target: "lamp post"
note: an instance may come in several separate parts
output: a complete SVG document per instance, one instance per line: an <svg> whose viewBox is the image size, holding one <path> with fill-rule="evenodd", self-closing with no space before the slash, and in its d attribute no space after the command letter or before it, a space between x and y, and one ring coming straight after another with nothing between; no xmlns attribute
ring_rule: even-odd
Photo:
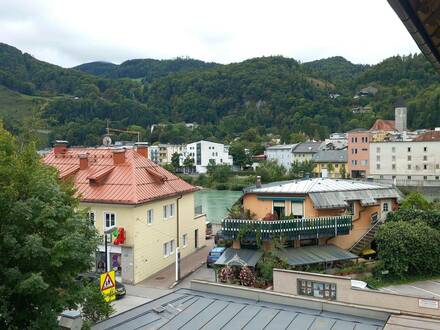
<svg viewBox="0 0 440 330"><path fill-rule="evenodd" d="M109 270L108 266L109 262L108 253L107 234L111 234L117 227L115 225L104 230L104 234L105 248L105 272L108 272Z"/></svg>

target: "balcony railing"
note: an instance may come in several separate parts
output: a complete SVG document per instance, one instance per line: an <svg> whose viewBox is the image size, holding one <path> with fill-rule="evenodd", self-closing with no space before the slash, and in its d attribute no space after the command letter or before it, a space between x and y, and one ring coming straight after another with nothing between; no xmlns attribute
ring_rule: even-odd
<svg viewBox="0 0 440 330"><path fill-rule="evenodd" d="M222 231L226 239L236 240L241 228L247 232L242 239L251 241L256 240L256 235L258 231L262 240L269 240L274 237L281 236L288 240L310 239L313 238L332 237L340 235L348 235L352 227L352 215L345 215L343 216L322 217L271 221L261 220L223 219L222 224Z"/></svg>

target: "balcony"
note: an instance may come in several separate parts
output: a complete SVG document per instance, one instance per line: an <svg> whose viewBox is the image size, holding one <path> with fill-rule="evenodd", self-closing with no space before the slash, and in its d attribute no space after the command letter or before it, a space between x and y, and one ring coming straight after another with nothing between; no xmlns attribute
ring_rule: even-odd
<svg viewBox="0 0 440 330"><path fill-rule="evenodd" d="M245 240L252 241L256 240L256 233L259 232L262 240L269 240L273 237L281 236L288 240L293 240L317 238L330 237L341 235L348 235L352 227L352 215L323 217L271 221L259 220L224 219L222 222L222 230L226 239L237 239L240 229L247 230L243 238Z"/></svg>

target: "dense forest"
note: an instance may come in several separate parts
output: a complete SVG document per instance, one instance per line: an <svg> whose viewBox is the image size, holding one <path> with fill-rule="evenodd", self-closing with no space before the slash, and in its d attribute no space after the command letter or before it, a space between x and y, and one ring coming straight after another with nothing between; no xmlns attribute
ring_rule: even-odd
<svg viewBox="0 0 440 330"><path fill-rule="evenodd" d="M139 130L142 134L142 138L150 142L181 143L203 138L228 142L241 140L245 145L256 144L277 135L284 142L293 142L299 137L322 139L332 132L349 130L358 127L369 128L376 118L394 119L393 103L402 95L408 104L409 128L416 128L440 126L440 78L422 54L391 57L376 65L356 65L339 56L305 63L279 56L256 58L226 65L211 63L185 58L170 60L137 59L127 61L119 65L103 62L94 62L67 69L41 61L9 45L0 44L0 114L7 128L18 134L26 129L48 133L45 143L53 139L66 139L76 145L95 145L100 143L108 120L113 128ZM377 94L357 97L359 90L371 85L378 89ZM355 113L351 109L365 107L369 112ZM197 128L187 128L184 123L198 123ZM133 139L126 134L122 134L116 139Z"/></svg>

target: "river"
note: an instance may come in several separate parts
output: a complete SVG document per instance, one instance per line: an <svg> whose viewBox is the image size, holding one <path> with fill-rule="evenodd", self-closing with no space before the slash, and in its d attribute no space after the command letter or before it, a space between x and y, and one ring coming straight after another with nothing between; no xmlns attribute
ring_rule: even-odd
<svg viewBox="0 0 440 330"><path fill-rule="evenodd" d="M207 216L207 220L213 223L220 223L227 213L227 209L231 207L237 200L243 193L240 191L216 190L206 189L195 192L195 203L196 207L201 205L203 211Z"/></svg>

